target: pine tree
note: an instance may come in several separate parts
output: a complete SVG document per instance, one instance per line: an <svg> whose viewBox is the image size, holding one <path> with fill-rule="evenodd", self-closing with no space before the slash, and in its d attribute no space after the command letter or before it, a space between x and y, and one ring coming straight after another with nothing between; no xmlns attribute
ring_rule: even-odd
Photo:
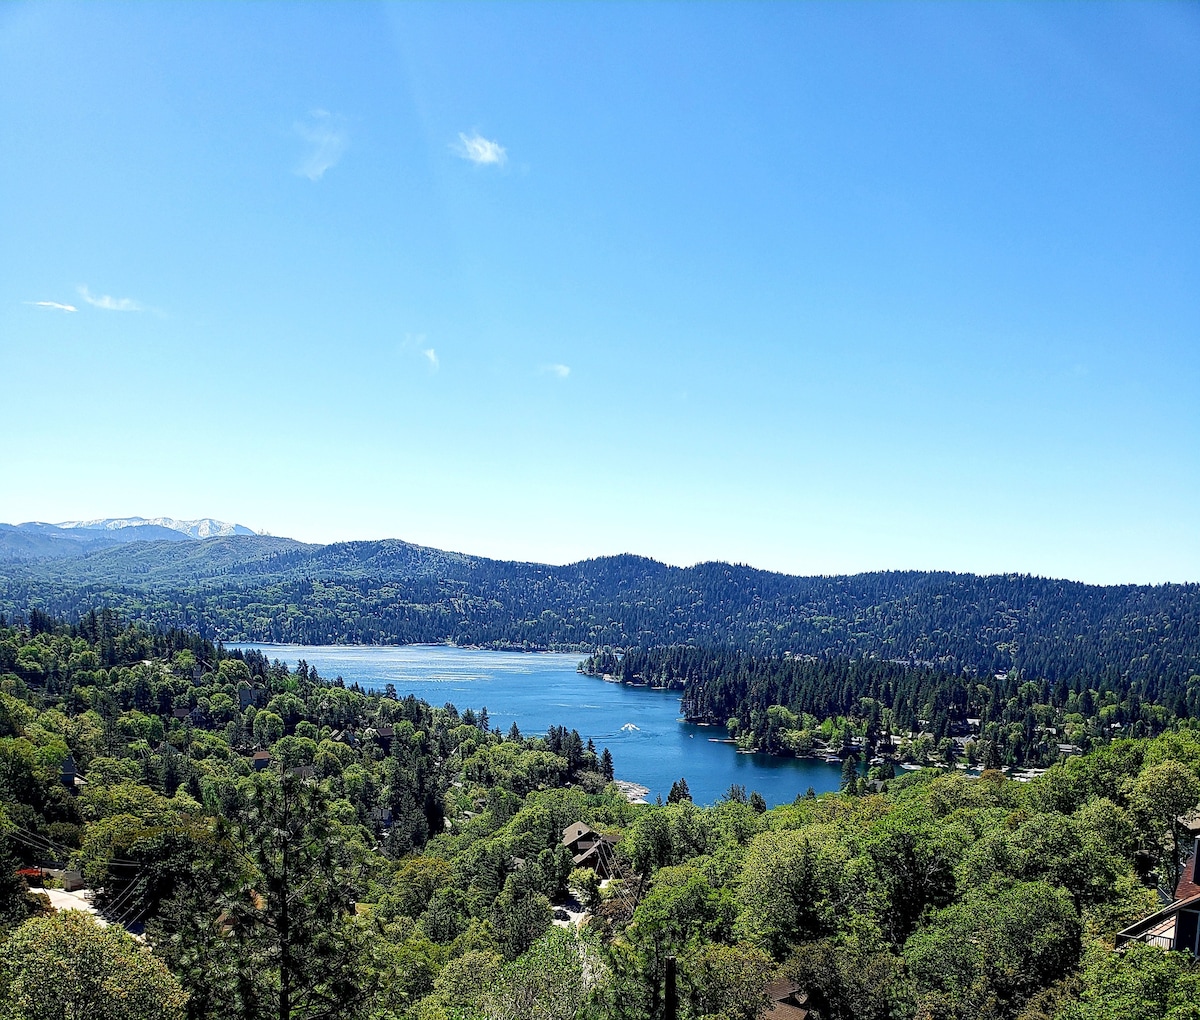
<svg viewBox="0 0 1200 1020"><path fill-rule="evenodd" d="M856 789L856 784L858 776L857 771L858 760L856 755L849 755L843 762L840 787L843 792L853 794Z"/></svg>
<svg viewBox="0 0 1200 1020"><path fill-rule="evenodd" d="M352 863L350 846L333 817L326 790L289 775L278 777L265 773L255 777L252 797L233 834L233 844L247 868L240 886L225 904L240 960L238 987L247 1015L266 1008L280 1020L298 1016L325 1015L333 1003L346 1010L371 995L371 978L366 972L357 929L346 921L353 914Z"/></svg>
<svg viewBox="0 0 1200 1020"><path fill-rule="evenodd" d="M681 778L672 784L667 800L668 803L675 803L692 800L686 778Z"/></svg>

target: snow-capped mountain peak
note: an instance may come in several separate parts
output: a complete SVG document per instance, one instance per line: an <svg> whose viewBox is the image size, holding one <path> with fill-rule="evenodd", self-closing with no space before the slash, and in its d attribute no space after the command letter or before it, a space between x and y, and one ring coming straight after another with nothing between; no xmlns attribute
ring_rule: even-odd
<svg viewBox="0 0 1200 1020"><path fill-rule="evenodd" d="M58 522L57 527L67 529L81 529L107 531L153 527L175 531L188 538L195 539L237 535L253 535L259 533L242 525L224 522L209 518L182 520L166 517L145 518L139 517L128 517L78 521Z"/></svg>

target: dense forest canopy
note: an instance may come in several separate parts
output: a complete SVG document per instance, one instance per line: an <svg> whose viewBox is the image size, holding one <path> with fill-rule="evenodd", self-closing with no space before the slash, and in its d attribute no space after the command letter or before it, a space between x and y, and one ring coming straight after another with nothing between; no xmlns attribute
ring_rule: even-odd
<svg viewBox="0 0 1200 1020"><path fill-rule="evenodd" d="M902 762L1023 766L1049 765L1065 754L1100 746L1117 737L1155 735L1189 720L1200 719L1200 674L1181 679L1144 676L1133 680L1109 669L1094 677L1075 676L1053 682L1024 678L1015 671L985 678L885 660L752 655L744 652L673 646L592 654L581 665L580 670L630 683L680 689L684 714L690 721L724 726L742 749L799 755L826 754L898 757Z"/></svg>
<svg viewBox="0 0 1200 1020"><path fill-rule="evenodd" d="M736 648L755 653L891 659L986 677L1015 670L1025 677L1054 681L1113 674L1147 682L1182 681L1200 671L1200 585L1097 586L1018 575L980 576L939 572L888 572L835 577L795 577L718 562L680 569L630 555L557 566L490 560L389 541L313 546L267 536L241 536L193 542L136 542L72 558L0 561L0 611L21 615L30 605L69 620L104 605L154 628L192 628L210 639L308 643L387 643L442 642L493 647L577 649L685 644Z"/></svg>
<svg viewBox="0 0 1200 1020"><path fill-rule="evenodd" d="M1087 1020L1134 1015L1147 1020L1194 1018L1200 975L1190 956L1140 944L1113 953L1114 933L1157 908L1156 887L1172 888L1188 849L1176 819L1200 803L1200 737L1182 720L1154 738L1111 740L1023 785L992 770L975 779L951 768L895 778L880 794L852 776L843 794L806 795L773 810L737 786L711 808L691 804L683 776L665 805L631 805L610 782L612 758L561 725L538 737L491 729L486 712L367 693L252 654L230 654L196 634L125 625L108 610L67 625L34 611L22 625L0 624L0 1015L9 1020L205 1020L209 1018L369 1020L662 1020L667 1014L669 969L675 965L680 1020L755 1020L780 982L805 999L813 1020ZM56 912L27 876L51 864L81 871L110 927L76 911ZM605 879L573 862L562 831L578 822L603 836L612 852ZM715 654L693 665L719 677L728 661ZM905 674L883 668L862 675L891 683Z"/></svg>

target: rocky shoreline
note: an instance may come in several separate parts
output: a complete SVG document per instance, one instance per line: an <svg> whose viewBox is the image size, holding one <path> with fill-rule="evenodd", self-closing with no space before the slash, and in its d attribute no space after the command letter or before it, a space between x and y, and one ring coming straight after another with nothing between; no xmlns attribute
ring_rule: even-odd
<svg viewBox="0 0 1200 1020"><path fill-rule="evenodd" d="M650 791L646 786L628 781L620 780L614 780L614 784L631 804L645 804L649 802L646 799Z"/></svg>

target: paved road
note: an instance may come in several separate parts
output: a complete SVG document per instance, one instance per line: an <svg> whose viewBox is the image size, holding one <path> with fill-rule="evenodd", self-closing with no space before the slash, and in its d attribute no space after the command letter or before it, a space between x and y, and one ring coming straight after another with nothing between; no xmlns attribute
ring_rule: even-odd
<svg viewBox="0 0 1200 1020"><path fill-rule="evenodd" d="M69 892L61 889L43 889L38 891L46 893L56 910L81 910L93 914L100 926L107 926L108 922L102 917L91 903L90 892L86 891Z"/></svg>

